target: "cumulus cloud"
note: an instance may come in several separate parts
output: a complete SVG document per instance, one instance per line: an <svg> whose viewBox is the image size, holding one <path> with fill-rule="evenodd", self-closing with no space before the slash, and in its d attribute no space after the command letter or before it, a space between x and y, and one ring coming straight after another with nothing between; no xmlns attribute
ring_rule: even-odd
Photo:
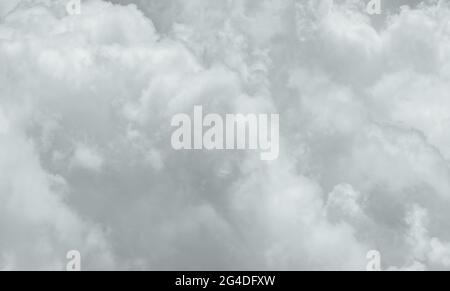
<svg viewBox="0 0 450 291"><path fill-rule="evenodd" d="M80 249L84 269L272 269L287 270L310 269L365 269L367 250L380 250L383 269L444 269L449 267L450 237L448 230L450 178L447 126L450 119L448 98L450 9L446 1L407 2L393 1L385 4L382 16L368 16L363 1L294 1L144 0L83 1L81 15L68 15L60 1L5 1L0 4L0 193L0 237L0 269L64 269L66 251ZM280 114L280 158L270 163L262 161L251 151L175 151L170 147L171 117L178 112L190 113L195 105L202 105L205 111L219 113L275 112Z"/></svg>
<svg viewBox="0 0 450 291"><path fill-rule="evenodd" d="M38 155L31 140L27 138L15 124L9 120L6 113L1 113L2 127L0 134L0 146L1 150L0 161L0 167L2 174L2 179L0 183L1 195L1 228L2 237L0 257L1 270L45 270L64 269L63 256L69 248L78 248L87 254L87 262L93 266L113 266L114 260L104 233L99 226L88 220L84 219L64 203L65 196L69 190L66 180L60 176L46 172L40 164Z"/></svg>
<svg viewBox="0 0 450 291"><path fill-rule="evenodd" d="M79 167L93 170L94 171L98 171L100 170L103 163L103 159L102 158L98 153L98 152L94 150L83 144L78 144L80 145L77 145L71 161L71 166L75 167Z"/></svg>

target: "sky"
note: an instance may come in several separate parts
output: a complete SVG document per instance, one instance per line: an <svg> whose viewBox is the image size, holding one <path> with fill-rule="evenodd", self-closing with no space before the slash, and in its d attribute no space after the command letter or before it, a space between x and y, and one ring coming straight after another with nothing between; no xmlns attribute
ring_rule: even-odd
<svg viewBox="0 0 450 291"><path fill-rule="evenodd" d="M368 15L364 0L112 0L82 0L81 15L67 15L64 1L42 0L2 0L0 4L0 270L65 270L68 250L79 250L85 270L366 270L368 251L379 250L383 270L450 270L450 98L450 7L448 1L382 1L382 15ZM280 119L280 155L276 161L261 161L255 151L175 151L170 144L172 116L180 112L191 113L195 105L202 105L205 111L219 113L278 112Z"/></svg>

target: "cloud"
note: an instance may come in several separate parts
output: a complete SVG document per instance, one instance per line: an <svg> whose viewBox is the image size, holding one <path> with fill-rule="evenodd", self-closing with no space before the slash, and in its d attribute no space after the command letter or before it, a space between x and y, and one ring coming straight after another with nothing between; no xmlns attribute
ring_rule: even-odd
<svg viewBox="0 0 450 291"><path fill-rule="evenodd" d="M278 1L231 1L189 0L115 1L83 0L82 15L67 16L63 4L50 1L8 1L0 5L0 149L0 170L6 174L0 179L1 221L0 236L8 238L0 244L0 267L6 269L64 268L66 251L80 249L84 268L137 269L365 269L367 250L379 249L385 269L448 269L448 195L449 191L448 138L445 129L448 122L448 25L450 10L444 1L400 9L389 3L383 18L370 18L358 1ZM279 112L280 116L280 159L270 163L260 161L256 153L243 151L179 152L170 148L172 114L191 111L195 105L202 105L205 111L219 113Z"/></svg>
<svg viewBox="0 0 450 291"><path fill-rule="evenodd" d="M2 179L0 183L1 194L1 231L2 237L0 257L0 265L2 270L65 270L64 255L70 249L77 249L86 254L87 263L92 268L100 268L100 266L113 266L114 260L104 233L101 228L91 221L82 218L65 204L65 196L68 191L66 182L63 177L46 172L39 163L39 157L32 143L8 117L6 113L2 113L1 121L6 122L0 133L0 146L2 154L0 156L0 168L2 173Z"/></svg>
<svg viewBox="0 0 450 291"><path fill-rule="evenodd" d="M407 234L407 238L408 244L412 251L410 259L412 262L410 266L406 266L399 269L414 270L424 270L428 266L443 270L448 269L450 261L450 244L446 242L442 242L439 238L434 237L430 237L428 228L429 224L429 216L427 210L417 205L412 205L409 210L406 216L406 221L409 227ZM397 268L393 266L392 270L396 270Z"/></svg>
<svg viewBox="0 0 450 291"><path fill-rule="evenodd" d="M90 148L85 145L81 144L80 144L78 145L77 145L71 161L71 165L75 167L80 167L93 170L94 171L98 171L102 168L103 161L102 157L99 155L97 151Z"/></svg>

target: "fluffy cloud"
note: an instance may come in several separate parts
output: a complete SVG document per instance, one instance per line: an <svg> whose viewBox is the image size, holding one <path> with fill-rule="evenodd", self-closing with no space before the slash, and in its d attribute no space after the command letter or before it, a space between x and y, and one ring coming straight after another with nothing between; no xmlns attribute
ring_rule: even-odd
<svg viewBox="0 0 450 291"><path fill-rule="evenodd" d="M77 249L86 254L87 265L95 266L114 266L114 260L106 239L106 235L99 226L82 218L66 205L64 201L69 191L67 183L63 177L46 172L40 164L38 154L35 149L32 141L25 136L20 128L8 119L7 113L2 113L1 117L2 125L0 132L0 168L3 176L0 183L1 197L1 231L2 237L0 257L1 269L5 270L64 269L64 263L65 253L71 249Z"/></svg>
<svg viewBox="0 0 450 291"><path fill-rule="evenodd" d="M431 1L413 8L386 6L382 18L368 16L361 1L240 1L189 0L114 1L84 0L81 15L67 16L63 5L55 1L9 1L0 4L0 161L1 237L7 238L0 243L0 269L63 268L67 250L80 249L85 269L365 269L367 250L379 249L385 269L436 269L449 267L450 235L447 231L450 182L448 139L445 128L450 119L447 100L449 65L448 52L450 11L445 1ZM177 112L190 112L198 103L211 112L279 112L281 123L280 159L269 163L260 161L255 153L242 151L197 152L173 151L170 145L170 118Z"/></svg>

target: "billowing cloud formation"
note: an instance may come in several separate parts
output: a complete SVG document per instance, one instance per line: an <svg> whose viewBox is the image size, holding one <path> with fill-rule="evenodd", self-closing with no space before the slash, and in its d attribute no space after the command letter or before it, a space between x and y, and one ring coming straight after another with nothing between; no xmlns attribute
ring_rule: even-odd
<svg viewBox="0 0 450 291"><path fill-rule="evenodd" d="M368 16L363 1L252 1L170 0L132 1L83 1L81 15L68 15L60 1L6 1L0 5L0 217L0 269L64 269L67 250L81 250L83 269L365 269L367 250L376 249L381 252L383 269L448 269L450 265L449 201L450 185L449 152L450 140L445 132L450 119L448 98L450 70L450 9L445 1L431 1L412 7L383 6L383 16ZM170 145L170 119L177 112L191 113L194 105L202 105L206 111L219 113L278 112L280 116L280 158L272 162L261 161L253 151L174 151Z"/></svg>

